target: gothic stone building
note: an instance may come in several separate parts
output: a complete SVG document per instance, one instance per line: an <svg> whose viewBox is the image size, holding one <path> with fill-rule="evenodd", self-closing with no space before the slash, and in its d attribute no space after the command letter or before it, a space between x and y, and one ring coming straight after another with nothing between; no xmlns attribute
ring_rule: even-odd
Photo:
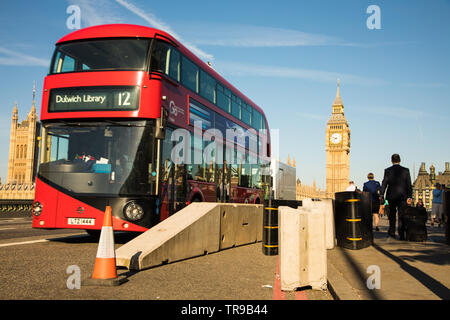
<svg viewBox="0 0 450 320"><path fill-rule="evenodd" d="M40 125L38 121L35 104L35 88L33 88L33 100L31 110L28 114L26 119L19 123L17 102L15 103L11 120L11 127L9 155L8 170L8 174L6 184L0 183L0 199L34 199L34 191L39 145L38 140L40 129Z"/></svg>
<svg viewBox="0 0 450 320"><path fill-rule="evenodd" d="M413 200L416 204L420 198L423 201L424 205L427 209L431 210L432 204L432 192L435 188L435 184L438 183L447 187L450 187L450 163L448 162L445 163L445 172L440 172L436 176L436 171L434 165L430 165L430 173L427 172L425 168L425 163L423 162L421 166L417 177L413 184Z"/></svg>

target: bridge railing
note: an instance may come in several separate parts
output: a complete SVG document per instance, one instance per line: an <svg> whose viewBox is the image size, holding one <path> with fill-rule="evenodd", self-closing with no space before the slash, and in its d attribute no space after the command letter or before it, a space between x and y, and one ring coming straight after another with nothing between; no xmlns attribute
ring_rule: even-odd
<svg viewBox="0 0 450 320"><path fill-rule="evenodd" d="M33 200L26 199L1 199L0 202L0 213L5 213L24 212L31 212Z"/></svg>

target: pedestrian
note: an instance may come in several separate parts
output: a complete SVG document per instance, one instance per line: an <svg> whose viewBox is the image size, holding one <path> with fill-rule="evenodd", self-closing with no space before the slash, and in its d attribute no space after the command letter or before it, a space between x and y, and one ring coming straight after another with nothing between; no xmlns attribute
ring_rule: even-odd
<svg viewBox="0 0 450 320"><path fill-rule="evenodd" d="M388 236L395 238L396 216L398 211L398 231L400 240L405 240L405 225L403 217L404 211L407 205L407 200L412 201L412 189L410 173L409 169L400 165L401 160L399 154L393 154L391 157L392 166L385 169L381 189L381 194L380 201L386 192L385 198L388 200L390 209L389 216L389 223Z"/></svg>
<svg viewBox="0 0 450 320"><path fill-rule="evenodd" d="M379 231L378 225L379 223L379 218L378 214L380 209L380 204L381 186L379 182L375 180L374 179L374 175L373 173L369 173L367 177L369 181L365 182L363 186L363 192L369 192L371 195L372 206L373 220L375 227L375 231Z"/></svg>
<svg viewBox="0 0 450 320"><path fill-rule="evenodd" d="M443 214L443 198L443 194L442 189L440 183L436 183L435 188L432 192L433 200L432 198L431 226L434 226L434 222L438 219L438 226L440 227L442 222Z"/></svg>
<svg viewBox="0 0 450 320"><path fill-rule="evenodd" d="M351 181L350 180L349 185L346 190L347 191L352 191L350 192L356 191L357 187L355 186L354 181Z"/></svg>

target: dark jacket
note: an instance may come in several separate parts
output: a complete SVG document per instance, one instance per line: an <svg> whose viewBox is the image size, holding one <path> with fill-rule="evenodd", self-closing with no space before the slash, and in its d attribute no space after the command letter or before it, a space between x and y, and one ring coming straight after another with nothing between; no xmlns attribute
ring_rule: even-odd
<svg viewBox="0 0 450 320"><path fill-rule="evenodd" d="M381 195L384 195L386 191L386 198L389 202L394 201L402 201L408 198L412 198L412 190L411 179L409 169L396 164L386 169L385 168L384 177L382 183L381 191Z"/></svg>
<svg viewBox="0 0 450 320"><path fill-rule="evenodd" d="M375 202L379 202L379 198L381 194L380 191L381 187L379 182L375 180L370 180L366 182L365 182L363 186L363 191L370 192L372 197L372 201Z"/></svg>

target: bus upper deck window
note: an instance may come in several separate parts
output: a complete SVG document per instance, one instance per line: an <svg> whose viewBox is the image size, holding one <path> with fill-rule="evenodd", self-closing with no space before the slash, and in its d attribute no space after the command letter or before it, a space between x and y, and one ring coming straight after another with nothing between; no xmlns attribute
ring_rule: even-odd
<svg viewBox="0 0 450 320"><path fill-rule="evenodd" d="M147 56L150 40L148 39L132 39L125 38L121 39L89 40L64 43L57 45L55 56L51 70L52 73L76 72L87 71L95 71L134 70L145 70Z"/></svg>

